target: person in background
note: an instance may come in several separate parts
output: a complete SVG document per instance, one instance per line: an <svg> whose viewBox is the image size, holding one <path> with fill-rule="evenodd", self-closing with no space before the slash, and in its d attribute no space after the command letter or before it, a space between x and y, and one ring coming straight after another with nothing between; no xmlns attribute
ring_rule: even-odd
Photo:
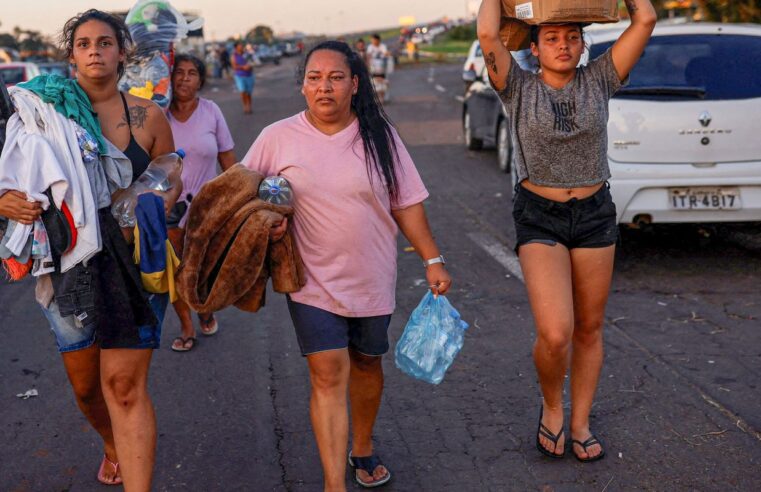
<svg viewBox="0 0 761 492"><path fill-rule="evenodd" d="M245 52L243 43L239 41L234 44L234 51L230 59L233 70L233 74L236 87L241 96L244 112L246 114L252 114L252 103L251 98L255 83L253 69L253 62L248 59Z"/></svg>
<svg viewBox="0 0 761 492"><path fill-rule="evenodd" d="M523 70L502 43L499 35L501 11L500 0L484 0L478 14L477 31L491 83L503 103L511 124L518 184L515 188L513 212L518 252L537 331L533 354L543 397L535 443L540 452L552 458L562 458L567 447L564 431L563 386L570 359L571 414L570 433L573 455L582 462L597 461L605 456L603 444L591 431L589 419L603 362L603 331L604 313L610 289L618 230L616 208L607 185L610 174L607 156L608 142L607 129L609 100L621 86L628 83L628 75L644 51L656 23L656 14L650 0L625 0L632 22L609 50L583 67L578 67L584 48L583 27L579 24L542 25L531 27L531 50L542 68L537 74Z"/></svg>
<svg viewBox="0 0 761 492"><path fill-rule="evenodd" d="M371 38L371 44L367 47L366 54L366 61L373 79L374 86L379 98L381 102L386 102L388 98L389 87L388 72L390 53L386 45L381 42L381 38L379 34L373 34Z"/></svg>
<svg viewBox="0 0 761 492"><path fill-rule="evenodd" d="M290 182L294 195L293 233L305 267L306 285L287 300L302 355L306 357L311 381L310 414L323 468L325 491L344 491L349 427L347 392L351 403L352 449L348 456L355 470L354 478L362 487L375 487L386 483L392 476L373 449L372 434L383 391L382 355L389 349L387 330L395 305L397 246L396 239L399 228L423 260L427 282L434 293L445 294L452 283L429 227L423 202L429 196L408 151L380 105L364 61L345 43L330 40L314 47L306 56L301 89L308 109L264 128L241 163L265 176L281 175ZM285 219L272 237L280 237L287 226Z"/></svg>
<svg viewBox="0 0 761 492"><path fill-rule="evenodd" d="M124 484L125 490L147 492L151 488L156 442L156 419L148 388L148 373L153 351L159 346L161 324L168 299L168 294L140 294L139 273L125 238L107 205L99 205L102 196L94 196L98 212L98 222L103 248L84 265L79 265L65 273L50 273L57 298L59 288L74 271L76 283L96 290L92 298L99 299L94 310L98 322L83 326L84 317L76 319L74 315L62 315L56 298L43 311L55 336L62 359L79 408L103 441L104 452L97 475L99 481L107 485ZM100 160L113 159L129 161L133 182L144 172L153 158L175 151L171 130L162 109L152 102L129 94L120 93L117 84L124 71L125 60L132 43L128 28L123 21L108 13L92 9L67 20L62 32L62 47L70 63L76 66L76 87L67 87L74 92L82 92L88 100L108 148L101 150ZM40 203L29 203L13 190L0 195L0 214L21 223L30 223L41 215ZM181 192L182 186L179 174L169 176L172 188L162 195L167 208L172 206ZM48 80L45 93L53 91L52 82ZM153 324L141 324L140 319L150 320ZM32 87L38 78L27 83Z"/></svg>
<svg viewBox="0 0 761 492"><path fill-rule="evenodd" d="M367 63L367 46L365 40L362 38L358 38L354 45L354 51L358 54L365 64Z"/></svg>
<svg viewBox="0 0 761 492"><path fill-rule="evenodd" d="M219 65L218 55L216 54L216 50L212 48L207 50L205 54L205 62L206 66L211 68L211 77L216 78L221 78L221 69Z"/></svg>
<svg viewBox="0 0 761 492"><path fill-rule="evenodd" d="M167 222L169 238L177 254L181 257L184 245L186 213L191 200L204 184L217 175L217 161L224 172L236 162L233 139L220 109L214 102L198 96L205 83L206 71L204 63L193 55L180 54L175 57L172 78L173 98L167 115L172 131L175 144L186 152L182 172L183 194L173 208ZM194 348L196 340L190 309L183 300L179 299L173 304L181 324L181 335L173 340L171 349L178 352L185 352ZM198 313L201 334L209 336L215 334L219 327L213 313Z"/></svg>
<svg viewBox="0 0 761 492"><path fill-rule="evenodd" d="M231 66L230 54L226 45L222 44L219 48L218 54L220 63L221 77L230 78L231 72L230 74Z"/></svg>

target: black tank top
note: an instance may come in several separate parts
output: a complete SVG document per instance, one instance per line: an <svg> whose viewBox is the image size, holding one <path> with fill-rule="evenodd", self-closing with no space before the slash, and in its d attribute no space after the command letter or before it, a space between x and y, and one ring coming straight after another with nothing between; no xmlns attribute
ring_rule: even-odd
<svg viewBox="0 0 761 492"><path fill-rule="evenodd" d="M128 128L130 132L130 138L128 146L123 152L130 161L132 166L132 182L134 182L147 168L151 160L150 156L139 144L135 139L131 129L131 123L128 105L125 97L123 93L120 93L123 102Z"/></svg>

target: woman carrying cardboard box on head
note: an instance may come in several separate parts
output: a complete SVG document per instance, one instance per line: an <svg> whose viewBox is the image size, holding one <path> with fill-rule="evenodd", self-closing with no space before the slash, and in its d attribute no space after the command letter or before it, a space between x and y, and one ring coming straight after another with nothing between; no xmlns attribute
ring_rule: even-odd
<svg viewBox="0 0 761 492"><path fill-rule="evenodd" d="M571 404L570 433L573 454L582 462L600 460L605 453L601 443L590 430L589 417L603 360L602 326L612 276L617 229L616 211L607 184L610 174L607 159L608 100L627 80L628 75L642 54L656 22L656 14L650 0L625 0L632 23L608 51L584 67L577 67L584 50L583 18L574 23L532 26L530 47L541 68L538 74L522 71L500 39L501 0L483 0L478 16L478 35L492 84L510 116L518 183L515 190L513 213L517 236L517 247L537 331L533 354L544 399L540 412L536 441L538 450L554 459L563 457L566 444L563 409L563 385L570 357Z"/></svg>

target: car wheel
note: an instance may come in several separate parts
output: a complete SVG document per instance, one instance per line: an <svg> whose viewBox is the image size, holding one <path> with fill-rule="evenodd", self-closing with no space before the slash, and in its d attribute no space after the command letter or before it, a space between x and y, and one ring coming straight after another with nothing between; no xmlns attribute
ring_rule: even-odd
<svg viewBox="0 0 761 492"><path fill-rule="evenodd" d="M509 128L508 122L506 118L501 118L498 125L497 134L497 154L499 169L505 173L510 172L511 168L512 150Z"/></svg>
<svg viewBox="0 0 761 492"><path fill-rule="evenodd" d="M465 144L468 150L481 150L483 146L483 141L479 139L473 137L471 124L471 120L469 112L466 109L463 121L463 130L464 134Z"/></svg>

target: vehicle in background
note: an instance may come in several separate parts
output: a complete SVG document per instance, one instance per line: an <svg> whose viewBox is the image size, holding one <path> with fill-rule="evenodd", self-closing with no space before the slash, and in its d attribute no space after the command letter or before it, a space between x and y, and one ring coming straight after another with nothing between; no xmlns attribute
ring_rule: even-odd
<svg viewBox="0 0 761 492"><path fill-rule="evenodd" d="M280 42L276 45L284 57L290 57L299 55L300 51L297 44L294 42L283 41L285 42Z"/></svg>
<svg viewBox="0 0 761 492"><path fill-rule="evenodd" d="M466 145L469 150L480 150L485 147L496 147L497 151L499 168L506 173L510 171L512 156L512 144L507 116L499 97L493 89L489 80L487 70L482 56L474 57L471 63L477 67L473 74L469 74L465 69L463 73L463 79L467 82L472 75L472 80L466 90L462 112L463 131ZM511 53L522 69L534 72L538 71L538 62L528 49ZM471 47L471 53L477 47L476 53L481 53L476 41Z"/></svg>
<svg viewBox="0 0 761 492"><path fill-rule="evenodd" d="M475 40L471 45L466 60L464 64L462 77L465 84L465 90L467 91L471 84L476 81L477 78L481 73L485 63L479 41Z"/></svg>
<svg viewBox="0 0 761 492"><path fill-rule="evenodd" d="M35 63L23 62L14 62L12 63L8 63L0 64L0 72L5 82L5 87L10 87L22 82L27 81L41 74L39 67Z"/></svg>
<svg viewBox="0 0 761 492"><path fill-rule="evenodd" d="M761 25L663 22L657 25L641 59L630 75L630 83L619 91L609 102L608 143L608 160L611 172L610 183L619 223L636 225L680 223L761 223L761 140L757 135L761 122ZM463 128L466 145L474 150L490 145L496 146L499 168L512 172L514 186L517 179L512 163L512 147L507 116L483 69L467 93L463 107ZM588 48L581 60L582 65L606 52L619 37L624 26L587 29L584 38Z"/></svg>
<svg viewBox="0 0 761 492"><path fill-rule="evenodd" d="M610 102L608 159L612 175L610 184L620 223L644 224L655 223L717 223L761 221L761 140L757 137L761 123L761 25L695 23L657 26L641 59L630 74L630 84L622 88ZM621 30L602 30L588 33L589 59L593 59L608 50L620 34Z"/></svg>
<svg viewBox="0 0 761 492"><path fill-rule="evenodd" d="M282 52L274 46L264 45L266 44L261 44L256 47L256 54L262 63L270 62L276 65L278 65L282 56Z"/></svg>
<svg viewBox="0 0 761 492"><path fill-rule="evenodd" d="M72 78L72 72L69 64L62 62L44 62L42 63L37 63L38 68L42 74L53 74L58 75L65 78Z"/></svg>

